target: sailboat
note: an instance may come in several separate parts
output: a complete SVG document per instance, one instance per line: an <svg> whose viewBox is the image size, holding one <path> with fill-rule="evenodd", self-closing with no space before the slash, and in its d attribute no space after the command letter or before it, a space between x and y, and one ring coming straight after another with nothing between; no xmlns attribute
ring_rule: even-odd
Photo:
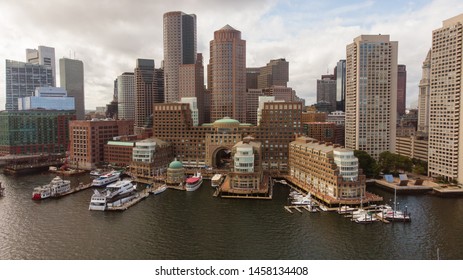
<svg viewBox="0 0 463 280"><path fill-rule="evenodd" d="M403 211L397 210L397 204L398 204L396 196L397 189L395 187L394 192L394 198L393 209L392 207L388 205L384 205L382 211L378 214L380 215L385 219L392 222L396 221L409 222L411 221L410 215L411 214L407 212L407 207L404 213Z"/></svg>

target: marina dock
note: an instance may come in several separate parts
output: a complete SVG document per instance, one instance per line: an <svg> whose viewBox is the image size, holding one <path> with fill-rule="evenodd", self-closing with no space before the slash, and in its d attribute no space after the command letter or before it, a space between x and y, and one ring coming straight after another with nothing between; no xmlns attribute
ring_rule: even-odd
<svg viewBox="0 0 463 280"><path fill-rule="evenodd" d="M136 204L142 200L149 196L150 193L149 193L148 189L144 189L146 190L141 191L137 197L124 204L120 206L116 206L110 207L108 206L107 210L110 211L124 211Z"/></svg>
<svg viewBox="0 0 463 280"><path fill-rule="evenodd" d="M400 185L400 180L395 177L393 182L388 182L383 179L375 179L369 181L374 183L378 186L384 189L391 191L395 191L399 194L414 194L431 193L438 196L448 197L459 196L463 196L463 188L456 185L441 184L437 183L427 180L408 180L405 185Z"/></svg>

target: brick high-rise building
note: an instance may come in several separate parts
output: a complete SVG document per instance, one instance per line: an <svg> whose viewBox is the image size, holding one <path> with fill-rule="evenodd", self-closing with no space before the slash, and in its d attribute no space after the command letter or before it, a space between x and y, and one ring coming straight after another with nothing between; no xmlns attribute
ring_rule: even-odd
<svg viewBox="0 0 463 280"><path fill-rule="evenodd" d="M397 115L397 79L398 41L390 41L389 35L362 35L354 39L353 43L348 45L346 49L346 97L345 142L346 148L365 151L377 160L380 153L386 151L395 152L396 125Z"/></svg>
<svg viewBox="0 0 463 280"><path fill-rule="evenodd" d="M164 13L163 20L163 34L164 56L164 80L165 98L166 102L176 102L180 100L179 91L179 67L183 64L195 64L196 62L197 41L196 24L196 15L192 14L188 14L178 11Z"/></svg>
<svg viewBox="0 0 463 280"><path fill-rule="evenodd" d="M178 83L179 93L179 101L183 98L188 98L195 97L197 101L197 106L199 113L198 118L199 124L205 123L205 98L204 75L203 58L201 53L197 53L196 64L184 64L180 65L179 70L179 79Z"/></svg>
<svg viewBox="0 0 463 280"><path fill-rule="evenodd" d="M260 68L259 74L257 80L259 89L268 88L272 86L282 86L286 87L289 80L289 63L283 58L278 59L274 59L269 62L266 66Z"/></svg>
<svg viewBox="0 0 463 280"><path fill-rule="evenodd" d="M442 177L449 180L457 180L460 184L463 183L463 115L461 112L461 104L463 89L462 71L463 67L463 14L459 15L443 21L443 26L433 31L432 36L431 65L430 86L429 119L429 146L428 175L435 177Z"/></svg>
<svg viewBox="0 0 463 280"><path fill-rule="evenodd" d="M118 115L119 119L134 120L135 118L135 81L133 72L125 72L118 76L117 81L118 103Z"/></svg>
<svg viewBox="0 0 463 280"><path fill-rule="evenodd" d="M336 103L337 105L336 96L336 86L337 84L336 79L334 75L323 75L320 77L322 78L317 80L317 103L323 102L327 102L331 105L329 111L327 112L331 112L336 110Z"/></svg>
<svg viewBox="0 0 463 280"><path fill-rule="evenodd" d="M246 87L246 41L241 39L241 32L228 25L222 28L214 32L214 38L210 43L210 61L208 67L208 87L211 91L211 122L225 117L229 117L245 122L245 110L244 106Z"/></svg>

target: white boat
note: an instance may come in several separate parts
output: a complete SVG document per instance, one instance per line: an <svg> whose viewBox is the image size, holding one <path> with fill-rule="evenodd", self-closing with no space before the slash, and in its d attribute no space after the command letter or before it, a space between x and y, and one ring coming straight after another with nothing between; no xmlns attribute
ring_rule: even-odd
<svg viewBox="0 0 463 280"><path fill-rule="evenodd" d="M377 221L377 218L375 217L370 213L366 213L363 215L361 215L354 218L353 219L354 222L363 224L370 223Z"/></svg>
<svg viewBox="0 0 463 280"><path fill-rule="evenodd" d="M100 176L92 181L92 186L98 187L107 185L108 184L112 183L118 180L121 174L121 172L116 171L112 171L110 172Z"/></svg>
<svg viewBox="0 0 463 280"><path fill-rule="evenodd" d="M34 188L32 195L32 199L35 200L39 200L51 197L57 197L62 195L70 191L71 190L70 181L68 180L64 180L58 176L54 178L53 178L51 182L48 184L38 187Z"/></svg>
<svg viewBox="0 0 463 280"><path fill-rule="evenodd" d="M185 190L188 191L194 191L198 189L201 185L203 181L203 179L201 173L198 172L194 175L186 179Z"/></svg>
<svg viewBox="0 0 463 280"><path fill-rule="evenodd" d="M161 186L152 191L150 192L155 195L159 194L163 192L167 189L167 184L166 186L165 184Z"/></svg>
<svg viewBox="0 0 463 280"><path fill-rule="evenodd" d="M221 184L224 178L224 176L223 175L218 173L219 174L215 174L211 179L211 186L215 188L219 187Z"/></svg>
<svg viewBox="0 0 463 280"><path fill-rule="evenodd" d="M132 182L127 180L123 180L111 184L107 186L105 190L102 191L94 190L94 194L92 196L90 201L89 210L95 210L102 211L106 210L110 206L118 206L134 198L139 195L136 191L136 185L132 184Z"/></svg>
<svg viewBox="0 0 463 280"><path fill-rule="evenodd" d="M348 205L344 205L339 208L337 212L342 215L345 214L351 214L355 209L355 208L347 206Z"/></svg>
<svg viewBox="0 0 463 280"><path fill-rule="evenodd" d="M307 195L299 195L293 196L293 201L292 199L291 204L296 205L311 205L311 198L310 193Z"/></svg>
<svg viewBox="0 0 463 280"><path fill-rule="evenodd" d="M392 222L396 221L409 222L411 221L410 215L407 211L403 212L399 210L397 210L397 205L398 203L396 197L396 190L395 188L394 195L394 200L393 205L394 203L394 208L388 205L383 205L380 214L379 212L380 217Z"/></svg>
<svg viewBox="0 0 463 280"><path fill-rule="evenodd" d="M101 169L95 169L89 172L91 173L88 173L92 176L96 176L98 177L102 175L103 174Z"/></svg>

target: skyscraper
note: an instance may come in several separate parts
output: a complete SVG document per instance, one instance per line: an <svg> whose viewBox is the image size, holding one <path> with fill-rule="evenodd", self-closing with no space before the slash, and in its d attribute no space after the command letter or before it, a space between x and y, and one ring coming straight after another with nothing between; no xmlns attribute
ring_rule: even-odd
<svg viewBox="0 0 463 280"><path fill-rule="evenodd" d="M228 25L222 28L214 32L214 40L210 41L210 61L208 67L208 87L211 91L211 117L210 122L226 117L230 117L245 122L245 108L244 97L246 90L246 41L241 39L241 32Z"/></svg>
<svg viewBox="0 0 463 280"><path fill-rule="evenodd" d="M353 43L348 45L346 49L346 101L345 144L347 148L366 151L377 160L380 153L386 151L395 152L397 108L397 77L398 41L390 41L389 35L362 35L355 38Z"/></svg>
<svg viewBox="0 0 463 280"><path fill-rule="evenodd" d="M148 128L153 125L151 124L153 109L153 103L164 103L163 77L163 73L161 69L155 69L155 62L151 59L137 59L136 66L134 71L135 89L135 131L137 134L142 132L144 128Z"/></svg>
<svg viewBox="0 0 463 280"><path fill-rule="evenodd" d="M426 134L428 133L429 123L429 107L430 91L431 57L431 50L429 50L425 60L424 61L422 67L422 77L419 84L418 110L418 123L417 130Z"/></svg>
<svg viewBox="0 0 463 280"><path fill-rule="evenodd" d="M266 66L260 68L260 71L257 79L259 89L268 88L272 86L284 86L286 87L289 80L289 63L283 58L278 59L274 59L269 62Z"/></svg>
<svg viewBox="0 0 463 280"><path fill-rule="evenodd" d="M51 66L45 65L27 63L10 60L5 60L5 73L6 97L5 110L18 110L18 98L33 96L34 91L38 87L46 87L53 86L53 78Z"/></svg>
<svg viewBox="0 0 463 280"><path fill-rule="evenodd" d="M126 72L117 77L117 81L118 103L118 111L119 119L135 120L135 81L133 72Z"/></svg>
<svg viewBox="0 0 463 280"><path fill-rule="evenodd" d="M405 115L406 107L406 84L407 76L406 65L398 65L398 69L397 90L397 110L398 116Z"/></svg>
<svg viewBox="0 0 463 280"><path fill-rule="evenodd" d="M84 83L84 69L83 62L79 60L72 59L66 58L62 58L59 60L60 68L60 87L65 88L67 91L69 97L74 97L75 101L76 115L77 120L85 120L85 106Z"/></svg>
<svg viewBox="0 0 463 280"><path fill-rule="evenodd" d="M336 83L336 110L339 111L345 111L345 105L346 83L346 60L339 60L335 69Z"/></svg>
<svg viewBox="0 0 463 280"><path fill-rule="evenodd" d="M53 88L56 84L56 73L55 54L55 50L53 47L39 46L38 45L38 49L26 49L26 59L28 63L43 65L50 66L52 69L53 85L52 83Z"/></svg>
<svg viewBox="0 0 463 280"><path fill-rule="evenodd" d="M198 120L199 124L204 123L205 117L205 100L204 73L203 58L201 53L197 53L196 64L184 64L180 65L179 70L179 79L178 83L179 89L179 99L186 98L195 97L197 101L198 116Z"/></svg>
<svg viewBox="0 0 463 280"><path fill-rule="evenodd" d="M183 64L195 64L196 60L197 41L196 28L196 15L193 14L189 15L179 11L165 13L163 17L163 33L164 55L164 80L165 98L166 102L175 102L180 100L179 93L179 67Z"/></svg>
<svg viewBox="0 0 463 280"><path fill-rule="evenodd" d="M460 183L463 183L463 115L461 112L461 104L463 89L463 79L461 71L463 68L463 14L459 15L443 21L443 26L433 31L432 36L431 67L430 85L429 122L428 175L435 177L442 177L449 180L456 180Z"/></svg>
<svg viewBox="0 0 463 280"><path fill-rule="evenodd" d="M328 103L331 105L329 111L327 112L331 112L336 110L336 80L334 75L323 75L320 77L322 78L317 80L317 103L319 103L323 101Z"/></svg>

